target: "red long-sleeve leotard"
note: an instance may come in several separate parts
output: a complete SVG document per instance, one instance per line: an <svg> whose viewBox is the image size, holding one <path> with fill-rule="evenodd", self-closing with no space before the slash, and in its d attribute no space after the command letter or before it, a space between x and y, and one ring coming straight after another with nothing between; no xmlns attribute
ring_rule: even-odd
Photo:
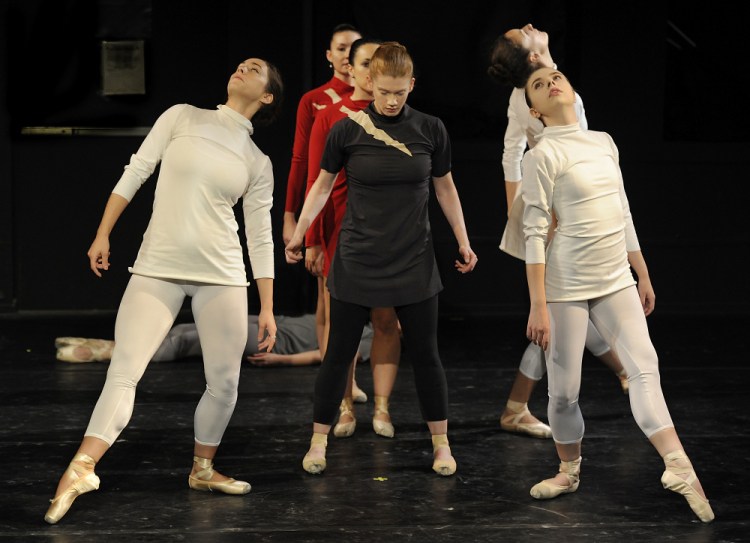
<svg viewBox="0 0 750 543"><path fill-rule="evenodd" d="M347 193L346 175L344 169L338 173L334 183L331 195L325 206L308 230L306 236L306 247L320 245L325 255L324 260L323 275L327 277L334 254L342 220L346 209ZM310 135L308 154L308 171L306 195L317 178L328 134L332 126L340 120L347 117L349 111L354 112L365 109L371 100L353 100L348 96L339 103L320 112L315 119Z"/></svg>
<svg viewBox="0 0 750 543"><path fill-rule="evenodd" d="M305 93L300 100L297 111L295 135L292 158L288 179L285 206L285 212L291 212L296 213L301 209L305 192L305 187L308 175L308 150L310 133L316 116L333 105L340 104L343 99L351 94L353 87L334 76L326 83Z"/></svg>

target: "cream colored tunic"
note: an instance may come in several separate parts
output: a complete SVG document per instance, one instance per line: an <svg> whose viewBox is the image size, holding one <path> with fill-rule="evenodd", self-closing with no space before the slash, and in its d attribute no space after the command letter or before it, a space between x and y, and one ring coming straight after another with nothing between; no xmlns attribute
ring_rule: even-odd
<svg viewBox="0 0 750 543"><path fill-rule="evenodd" d="M129 269L133 273L147 276L246 287L248 281L233 207L241 197L249 257L254 278L274 278L273 244L270 212L273 200L273 172L270 160L251 139L253 127L249 120L227 106L220 105L217 110L198 109L185 103L171 107L161 115L137 152L131 159L113 192L129 200L161 163L151 218L134 265Z"/></svg>
<svg viewBox="0 0 750 543"><path fill-rule="evenodd" d="M526 264L546 263L545 288L548 302L576 301L593 299L635 284L626 253L640 249L623 184L619 163L618 151L611 137L606 133L581 129L577 123L569 126L546 127L537 139L537 145L525 155L521 191L524 204L523 216ZM557 215L558 223L554 236L547 248L546 243L552 210Z"/></svg>

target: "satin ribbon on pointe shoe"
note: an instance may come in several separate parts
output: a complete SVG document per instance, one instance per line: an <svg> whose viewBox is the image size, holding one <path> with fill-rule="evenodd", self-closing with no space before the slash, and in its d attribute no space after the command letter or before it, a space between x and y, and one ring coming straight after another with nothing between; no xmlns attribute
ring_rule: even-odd
<svg viewBox="0 0 750 543"><path fill-rule="evenodd" d="M457 467L456 462L453 456L451 456L447 459L439 459L435 458L433 464L432 469L441 476L449 476L455 474ZM446 434L431 435L433 447L433 455L435 455L440 448L449 448L449 442Z"/></svg>
<svg viewBox="0 0 750 543"><path fill-rule="evenodd" d="M664 488L683 495L694 513L702 522L707 523L713 521L715 517L708 500L699 494L692 485L697 479L695 472L687 456L683 450L678 450L664 456L664 460L666 469L662 476L661 481ZM673 463L682 461L688 465L680 466Z"/></svg>
<svg viewBox="0 0 750 543"><path fill-rule="evenodd" d="M327 466L325 455L325 451L327 446L327 434L319 433L313 433L310 444L310 449L303 459L302 465L305 471L312 474L318 474L323 472ZM310 452L313 447L323 447L323 456L315 455Z"/></svg>
<svg viewBox="0 0 750 543"><path fill-rule="evenodd" d="M553 479L544 480L532 487L529 494L536 499L551 499L563 494L575 492L578 489L580 481L580 465L583 457L580 457L573 461L562 461L559 465L559 472L565 474L570 484L566 486L559 485L553 482Z"/></svg>
<svg viewBox="0 0 750 543"><path fill-rule="evenodd" d="M356 428L356 419L353 410L353 400L350 398L344 398L341 403L339 409L339 421L340 421L342 416L349 416L352 420L349 422L339 422L334 426L333 432L335 437L350 437L354 432Z"/></svg>
<svg viewBox="0 0 750 543"><path fill-rule="evenodd" d="M94 472L95 461L89 455L82 453L77 453L68 467L63 477L69 476L74 479L67 488L52 500L45 517L45 521L51 524L55 524L67 513L75 499L80 495L98 489L100 484L100 479Z"/></svg>
<svg viewBox="0 0 750 543"><path fill-rule="evenodd" d="M214 473L212 459L205 458L194 456L193 461L202 469L194 474L189 476L189 488L200 491L216 491L232 495L243 495L250 492L251 486L248 482L236 480L232 478L222 481L210 481Z"/></svg>
<svg viewBox="0 0 750 543"><path fill-rule="evenodd" d="M377 435L389 438L393 438L395 434L395 430L393 424L390 422L377 419L375 417L379 415L389 415L388 406L388 396L379 396L375 395L374 400L375 408L372 423L373 429Z"/></svg>
<svg viewBox="0 0 750 543"><path fill-rule="evenodd" d="M629 394L629 380L625 369L624 369L619 373L617 374L620 382L620 384L624 394Z"/></svg>
<svg viewBox="0 0 750 543"><path fill-rule="evenodd" d="M531 415L526 403L522 403L509 400L506 406L511 412L511 415L502 416L500 420L501 428L506 431L516 433L524 434L539 438L552 438L551 428L546 424L539 421L534 423L524 423L520 421L527 415Z"/></svg>

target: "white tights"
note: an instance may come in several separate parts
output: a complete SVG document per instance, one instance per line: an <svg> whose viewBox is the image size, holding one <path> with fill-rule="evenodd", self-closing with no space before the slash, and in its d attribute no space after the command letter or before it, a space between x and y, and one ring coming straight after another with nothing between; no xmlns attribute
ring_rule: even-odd
<svg viewBox="0 0 750 543"><path fill-rule="evenodd" d="M115 344L104 387L93 412L85 435L99 438L111 445L128 423L132 414L136 387L149 362L172 326L186 296L192 297L192 311L200 338L207 387L195 411L194 422L195 440L200 444L218 446L231 417L236 401L241 362L247 335L247 300L246 287L218 285L159 279L136 275L132 275L120 304L115 325Z"/></svg>
<svg viewBox="0 0 750 543"><path fill-rule="evenodd" d="M540 346L530 342L523 354L519 368L520 372L527 377L535 381L541 380L546 371L546 364L544 354ZM593 355L598 357L610 351L610 347L589 320L588 322L585 346Z"/></svg>
<svg viewBox="0 0 750 543"><path fill-rule="evenodd" d="M636 286L632 286L609 295L589 301L548 303L551 331L551 341L546 354L549 393L548 416L555 442L562 444L578 443L584 436L584 422L578 402L581 380L582 357L586 338L587 322L591 320L604 339L617 353L630 380L629 398L635 421L647 437L673 425L660 385L657 354L650 339L646 319L638 295Z"/></svg>

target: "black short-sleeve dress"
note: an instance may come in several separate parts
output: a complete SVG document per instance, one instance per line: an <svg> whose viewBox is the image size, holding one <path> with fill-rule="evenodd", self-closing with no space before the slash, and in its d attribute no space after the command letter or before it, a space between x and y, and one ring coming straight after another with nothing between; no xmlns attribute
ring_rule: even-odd
<svg viewBox="0 0 750 543"><path fill-rule="evenodd" d="M330 295L335 299L368 307L390 307L416 303L432 297L443 289L435 258L428 212L431 178L445 175L451 171L450 141L442 121L436 117L424 114L405 105L398 117L388 117L378 114L371 103L365 110L354 112L334 125L327 140L320 168L336 173L345 167L348 186L347 206L328 280Z"/></svg>

